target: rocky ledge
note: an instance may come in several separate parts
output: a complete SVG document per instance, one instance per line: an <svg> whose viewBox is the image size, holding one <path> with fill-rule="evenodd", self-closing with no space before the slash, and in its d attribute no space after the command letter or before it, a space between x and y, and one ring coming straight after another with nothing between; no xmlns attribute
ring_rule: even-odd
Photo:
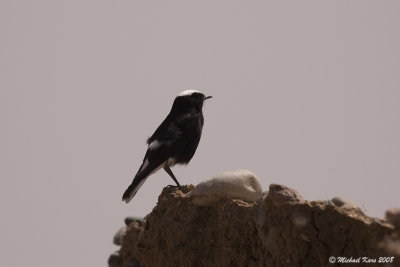
<svg viewBox="0 0 400 267"><path fill-rule="evenodd" d="M368 216L352 202L341 198L335 198L331 200L310 201L304 200L298 192L283 185L271 184L268 192L261 193L259 184L250 172L245 172L238 176L236 172L223 174L222 182L216 177L207 181L208 185L200 184L194 189L193 185L184 186L184 192L175 187L164 188L153 211L143 219L130 217L125 220L126 226L120 229L114 237L114 243L121 249L109 257L109 267L161 266L354 266L400 266L400 208L387 211L387 220ZM236 181L225 189L224 184L231 173ZM261 196L255 201L250 201L255 194ZM238 190L242 185L245 192ZM240 176L246 177L240 183Z"/></svg>

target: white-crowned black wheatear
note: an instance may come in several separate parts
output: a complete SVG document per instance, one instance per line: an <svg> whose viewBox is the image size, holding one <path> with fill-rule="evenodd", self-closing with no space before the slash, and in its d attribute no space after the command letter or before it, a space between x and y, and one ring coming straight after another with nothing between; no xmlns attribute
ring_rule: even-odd
<svg viewBox="0 0 400 267"><path fill-rule="evenodd" d="M202 111L203 101L212 97L206 96L198 91L194 90L187 90L180 93L175 99L173 105L169 114L157 129L151 137L147 139L148 148L142 163L132 182L123 195L122 200L128 203L132 199L148 177L152 174L162 168L167 172L179 187L181 187L178 181L172 172L170 168L176 164L188 164L195 152L198 146L202 132L204 121Z"/></svg>

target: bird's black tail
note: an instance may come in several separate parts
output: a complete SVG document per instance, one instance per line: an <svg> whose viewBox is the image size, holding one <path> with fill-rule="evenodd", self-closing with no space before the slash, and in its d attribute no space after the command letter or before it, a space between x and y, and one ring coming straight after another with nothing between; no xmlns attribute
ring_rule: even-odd
<svg viewBox="0 0 400 267"><path fill-rule="evenodd" d="M124 201L128 204L135 195L139 189L143 184L147 178L149 176L144 176L138 177L138 175L137 175L129 186L124 193L122 199Z"/></svg>
<svg viewBox="0 0 400 267"><path fill-rule="evenodd" d="M145 181L149 176L160 168L161 168L161 165L158 166L154 164L149 164L149 161L147 160L147 156L146 156L139 170L135 176L131 184L126 190L123 195L122 200L128 203L130 202L140 188L144 183Z"/></svg>

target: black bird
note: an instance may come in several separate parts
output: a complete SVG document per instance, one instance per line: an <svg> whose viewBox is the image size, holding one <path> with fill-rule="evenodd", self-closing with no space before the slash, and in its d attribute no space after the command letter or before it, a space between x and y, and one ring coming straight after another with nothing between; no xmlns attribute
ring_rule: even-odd
<svg viewBox="0 0 400 267"><path fill-rule="evenodd" d="M170 112L151 137L147 139L148 148L142 163L132 182L123 195L122 200L128 203L132 199L148 177L157 171L162 167L168 173L175 182L177 186L181 188L180 184L172 172L170 168L176 164L188 164L192 158L198 146L200 139L204 122L202 110L204 100L211 98L211 96L206 96L198 91L194 90L187 90L180 93L175 99Z"/></svg>

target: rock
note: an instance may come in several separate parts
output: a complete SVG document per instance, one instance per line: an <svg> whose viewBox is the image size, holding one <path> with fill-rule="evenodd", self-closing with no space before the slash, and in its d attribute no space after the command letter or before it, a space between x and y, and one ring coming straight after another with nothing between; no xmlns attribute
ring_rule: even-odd
<svg viewBox="0 0 400 267"><path fill-rule="evenodd" d="M229 197L235 199L239 199L248 202L254 202L261 198L262 194L262 189L258 179L253 173L247 170L238 170L234 171L230 171L222 173L212 178L199 183L193 190L185 195L190 198L194 204L201 206L207 206L212 204L223 198Z"/></svg>
<svg viewBox="0 0 400 267"><path fill-rule="evenodd" d="M145 219L140 217L136 217L130 216L125 218L125 222L126 226L128 226L133 222L135 221L139 223L140 226L143 226L145 223Z"/></svg>
<svg viewBox="0 0 400 267"><path fill-rule="evenodd" d="M379 257L383 257L390 261L392 264L388 265L384 265L385 267L388 266L400 266L400 236L396 236L398 235L392 233L392 235L390 236L385 236L383 240L379 242L378 247L380 248Z"/></svg>
<svg viewBox="0 0 400 267"><path fill-rule="evenodd" d="M393 208L386 211L386 219L393 225L394 225L397 230L400 230L400 208Z"/></svg>
<svg viewBox="0 0 400 267"><path fill-rule="evenodd" d="M349 210L354 209L360 212L366 216L371 216L367 210L360 207L359 206L358 204L348 199L340 197L335 197L331 199L331 202L338 207L343 208L341 209Z"/></svg>
<svg viewBox="0 0 400 267"><path fill-rule="evenodd" d="M275 184L271 184L269 188L269 192L267 197L272 200L273 203L277 206L279 206L286 202L293 203L300 203L304 202L304 200L302 196L295 190L283 185Z"/></svg>
<svg viewBox="0 0 400 267"><path fill-rule="evenodd" d="M385 239L383 241L385 245L386 250L388 253L388 255L395 255L398 257L400 257L400 241L398 238L397 240L393 238L387 237L385 237Z"/></svg>
<svg viewBox="0 0 400 267"><path fill-rule="evenodd" d="M121 242L124 235L125 235L126 231L126 227L123 227L118 230L118 232L114 235L113 242L114 244L120 246L122 242Z"/></svg>
<svg viewBox="0 0 400 267"><path fill-rule="evenodd" d="M386 211L386 219L390 226L394 228L391 234L386 236L380 241L378 245L380 249L379 256L383 256L387 259L395 259L390 265L383 265L386 266L400 266L400 208L393 208Z"/></svg>
<svg viewBox="0 0 400 267"><path fill-rule="evenodd" d="M184 266L280 266L284 267L299 266L337 266L328 262L329 256L355 258L367 256L371 258L388 257L395 257L396 263L382 266L399 266L400 252L400 232L394 230L393 225L382 219L369 217L359 211L359 208L342 208L349 206L347 201L333 200L337 203L325 200L315 201L307 201L295 190L285 186L273 184L256 202L248 202L231 196L220 198L217 204L208 203L204 206L193 203L193 199L183 193L193 190L193 186L182 185L184 190L174 187L164 187L157 204L146 218L146 223L141 225L136 221L131 221L127 227L119 254L110 256L109 262L113 263L112 267L130 267L145 266L163 266L167 267ZM387 217L390 222L397 222L397 211L391 211Z"/></svg>
<svg viewBox="0 0 400 267"><path fill-rule="evenodd" d="M119 254L119 251L117 251L115 252L109 256L108 263L109 267L117 267L121 266L122 260Z"/></svg>
<svg viewBox="0 0 400 267"><path fill-rule="evenodd" d="M336 205L336 206L349 209L350 208L359 208L359 206L354 202L348 199L340 197L335 197L330 200Z"/></svg>

